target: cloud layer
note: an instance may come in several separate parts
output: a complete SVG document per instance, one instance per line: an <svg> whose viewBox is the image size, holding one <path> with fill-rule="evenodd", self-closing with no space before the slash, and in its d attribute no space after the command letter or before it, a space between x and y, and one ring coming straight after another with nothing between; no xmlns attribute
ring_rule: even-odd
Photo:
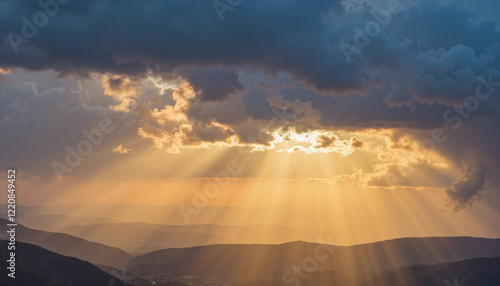
<svg viewBox="0 0 500 286"><path fill-rule="evenodd" d="M267 148L276 144L275 132L283 134L318 132L314 142L300 150L311 152L315 150L345 152L344 145L351 151L369 146L363 139L354 136L339 139L334 131L392 130L394 148L398 148L399 138L409 138L416 142L431 142L434 150L464 172L446 191L456 209L475 201L485 189L498 190L500 131L500 34L496 20L485 10L470 11L467 1L378 1L377 10L365 3L350 6L338 1L245 1L225 13L222 22L211 1L57 1L46 0L42 6L35 1L0 1L0 70L55 71L75 87L39 86L45 79L17 81L7 72L0 72L0 100L2 131L8 131L13 137L1 147L2 152L13 153L25 135L16 135L31 129L41 139L39 149L30 149L26 156L34 158L62 147L47 139L45 126L67 131L67 137L89 126L90 118L110 116L122 124L129 134L150 140L155 147L177 152L185 148L217 143ZM122 142L126 135L109 143L119 153L128 153ZM87 87L76 83L97 78ZM124 113L135 115L124 120L118 118ZM42 10L48 15L46 20L40 16ZM7 156L8 162L19 159ZM377 185L376 177L370 183Z"/></svg>

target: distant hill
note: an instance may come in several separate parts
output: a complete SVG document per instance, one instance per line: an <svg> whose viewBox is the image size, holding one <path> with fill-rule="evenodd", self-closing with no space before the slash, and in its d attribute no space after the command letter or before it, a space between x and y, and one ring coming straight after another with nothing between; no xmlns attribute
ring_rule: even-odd
<svg viewBox="0 0 500 286"><path fill-rule="evenodd" d="M215 234L226 238L229 240L239 244L278 244L293 241L302 241L315 242L320 238L328 237L329 233L325 232L305 230L279 225L241 225L235 226L208 224L169 225L141 223L133 223L130 225L135 225L158 230L174 232L185 231L190 231Z"/></svg>
<svg viewBox="0 0 500 286"><path fill-rule="evenodd" d="M417 277L403 284L405 286L430 285L430 283L448 281L453 285L456 278L460 285L495 286L500 285L500 257L495 258L483 258L471 259L447 265L431 273ZM443 277L447 277L445 279L441 280Z"/></svg>
<svg viewBox="0 0 500 286"><path fill-rule="evenodd" d="M8 270L6 267L0 267L0 285L5 286L45 286L86 286L93 285L97 286L114 285L118 285L122 286L126 284L122 282L88 262L80 260L76 258L64 256L34 245L25 243L16 242L16 278L13 279L7 276ZM5 262L10 255L7 249L7 241L2 240L0 243L0 259ZM116 283L111 284L112 280Z"/></svg>
<svg viewBox="0 0 500 286"><path fill-rule="evenodd" d="M457 262L440 265L428 268L429 271L424 271L424 273L419 273L415 270L420 266L413 266L406 269L400 269L392 270L379 276L373 278L360 284L374 286L396 285L407 286L436 285L459 285L482 286L496 286L500 285L500 256L493 258L479 258L469 259ZM445 283L447 280L449 284Z"/></svg>
<svg viewBox="0 0 500 286"><path fill-rule="evenodd" d="M345 261L338 264L338 270L349 272L357 272L376 271L394 268L399 266L421 264L431 264L447 262L453 262L471 258L488 257L495 257L500 255L500 239L496 239L465 237L428 237L426 238L402 238L372 243L339 248L334 257L339 261ZM354 261L351 263L347 263L350 259Z"/></svg>
<svg viewBox="0 0 500 286"><path fill-rule="evenodd" d="M19 214L35 216L42 215L58 215L77 214L89 218L100 218L104 219L99 223L107 223L106 220L111 219L126 222L144 222L156 224L173 225L186 225L186 220L179 208L179 205L144 205L122 204L82 204L76 205L35 206L19 205L16 208ZM242 222L241 218L241 214L248 214L245 217L245 224L250 225L285 225L293 228L306 229L311 226L310 221L319 219L317 208L309 208L305 212L300 215L292 212L288 206L272 207L272 217L268 206L252 207L246 207L214 206L208 205L203 210L203 215L193 215L189 217L189 224L193 225L198 224L211 224L240 226ZM8 209L5 204L0 204L0 210ZM352 243L351 240L342 243Z"/></svg>
<svg viewBox="0 0 500 286"><path fill-rule="evenodd" d="M313 257L318 244L302 242L295 242L277 245L214 245L189 248L160 250L136 257L128 263L128 270L138 275L146 273L170 273L176 276L183 276L187 275L208 277L214 275L221 277L230 277L247 276L273 278L280 278L285 270L291 269L292 265L302 265L305 259ZM492 257L500 255L500 239L490 239L463 237L442 238L432 237L430 238L405 238L347 247L341 246L333 248L333 252L329 258L324 261L318 263L317 271L336 271L347 276L358 276L364 273L377 272L404 266L423 264L432 264L458 261L466 259L482 257ZM322 251L321 256L326 252Z"/></svg>
<svg viewBox="0 0 500 286"><path fill-rule="evenodd" d="M222 275L251 275L272 274L278 271L283 271L288 268L294 263L301 263L304 258L313 254L317 244L301 242L294 242L277 245L267 245L255 244L249 245L235 244L213 245L188 248L177 248L167 249L151 252L144 255L133 258L127 265L127 267L133 266L142 269L147 270L156 269L160 272L166 271L176 276L191 275L197 276ZM334 260L325 262L324 269L332 269Z"/></svg>
<svg viewBox="0 0 500 286"><path fill-rule="evenodd" d="M224 244L232 242L225 238L214 234L190 231L177 231L177 232L157 230L149 227L143 227L139 225L129 224L107 224L67 227L62 229L63 232L97 242L118 247L130 253L137 253L141 254L156 250L168 248L176 248L215 244Z"/></svg>
<svg viewBox="0 0 500 286"><path fill-rule="evenodd" d="M18 214L16 217L16 221L22 224L27 227L34 229L55 232L61 232L60 229L64 227L79 225L101 224L106 223L120 223L120 221L111 219L102 218L82 217L63 215L48 214L44 215L34 215ZM3 214L3 218L7 217Z"/></svg>
<svg viewBox="0 0 500 286"><path fill-rule="evenodd" d="M63 255L76 257L93 263L114 266L119 266L132 258L132 255L118 248L108 246L103 244L90 241L81 238L66 234L58 233L54 233L31 229L19 224L16 228L16 239L19 241L37 245L52 251ZM0 219L0 238L6 239L7 221L3 219Z"/></svg>
<svg viewBox="0 0 500 286"><path fill-rule="evenodd" d="M385 286L389 285L406 286L496 286L500 285L500 257L494 258L480 258L470 259L451 263L432 265L419 265L404 267L388 270L378 273L370 273L354 277L350 277L338 272L330 272L311 273L306 279L299 279L301 286L335 285L350 286ZM286 283L281 280L259 280L251 282L240 284L240 286L271 286L294 285L293 283Z"/></svg>
<svg viewBox="0 0 500 286"><path fill-rule="evenodd" d="M79 225L59 228L59 231L92 240L122 248L130 252L138 251L143 253L168 248L190 247L213 244L225 244L229 243L246 244L275 244L301 240L306 241L313 242L317 241L319 237L327 237L327 233L302 230L292 228L278 225L267 225L229 226L209 224L173 225L152 224L146 223L137 222L133 223L123 223L83 225ZM110 234L119 232L125 234L128 238L134 238L133 244L125 243L126 237L121 237L119 242ZM183 239L174 239L180 236L172 233L187 233L191 236ZM138 241L135 237L144 236L144 238ZM158 232L167 233L162 234Z"/></svg>

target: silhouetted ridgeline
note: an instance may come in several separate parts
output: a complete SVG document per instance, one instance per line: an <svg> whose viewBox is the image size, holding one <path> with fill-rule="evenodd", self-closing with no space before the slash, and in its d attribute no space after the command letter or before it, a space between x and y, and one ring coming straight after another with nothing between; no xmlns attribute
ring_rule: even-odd
<svg viewBox="0 0 500 286"><path fill-rule="evenodd" d="M301 265L304 259L313 255L318 244L303 242L292 242L278 245L214 245L189 248L159 250L132 259L127 265L136 269L162 272L167 271L175 275L258 275L275 276L290 268L293 264ZM453 262L472 258L500 256L500 239L493 239L462 237L432 237L428 238L405 238L352 246L336 246L328 259L318 264L318 271L331 270L353 275L365 272L378 271L409 265Z"/></svg>
<svg viewBox="0 0 500 286"><path fill-rule="evenodd" d="M182 286L186 285L201 286L230 284L245 286L265 286L296 285L314 286L331 285L356 286L383 286L390 285L409 286L456 285L479 286L498 286L500 281L500 258L498 253L500 240L463 237L454 238L407 238L347 247L328 246L303 242L295 242L277 245L215 245L176 249L167 249L153 252L131 259L125 269L99 265L101 269L87 262L74 258L60 255L34 245L23 243L17 243L16 256L16 279L7 278L7 268L1 268L0 285L109 285L110 281L115 281L114 285L124 285L117 278L123 279L136 286ZM315 256L315 251L320 248L322 255L329 253L325 260L319 261L317 271L308 272L301 268L306 277L299 277L290 272L283 279L285 271L292 269L292 265L299 265L303 267L305 261ZM8 259L7 242L3 240L0 245L1 260ZM455 259L469 256L484 258ZM459 261L446 263L443 261Z"/></svg>
<svg viewBox="0 0 500 286"><path fill-rule="evenodd" d="M307 279L300 279L300 286L321 286L325 285L360 286L387 286L391 285L404 286L496 286L500 285L500 257L494 258L480 258L465 260L448 264L430 265L421 265L398 268L385 271L378 273L371 273L350 277L342 273L329 271L325 272L308 274ZM281 280L261 280L248 283L239 284L242 286L273 286L296 285L293 283L286 283Z"/></svg>
<svg viewBox="0 0 500 286"><path fill-rule="evenodd" d="M7 276L8 271L6 267L0 267L0 285L5 286L86 286L94 285L97 286L103 285L108 285L111 280L115 278L94 265L90 263L76 258L64 256L47 250L37 246L25 243L16 242L16 278L12 279ZM0 244L0 256L2 261L6 261L10 255L7 249L7 241L1 239ZM116 285L125 285L117 281Z"/></svg>
<svg viewBox="0 0 500 286"><path fill-rule="evenodd" d="M54 233L31 229L18 224L16 228L16 237L17 241L29 243L39 246L63 255L77 257L97 264L101 264L113 266L117 266L121 265L132 258L132 256L121 249L90 241L70 235L61 233ZM2 234L6 233L7 228L6 224L9 223L5 219L0 219L0 233Z"/></svg>

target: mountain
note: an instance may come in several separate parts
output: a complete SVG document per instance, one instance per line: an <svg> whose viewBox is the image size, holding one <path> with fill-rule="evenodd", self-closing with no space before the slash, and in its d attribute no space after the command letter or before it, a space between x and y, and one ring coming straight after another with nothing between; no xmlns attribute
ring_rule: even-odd
<svg viewBox="0 0 500 286"><path fill-rule="evenodd" d="M425 285L463 285L486 286L495 286L500 285L500 256L493 258L479 258L469 259L457 262L438 265L431 267L427 267L427 271L417 271L423 266L414 266L403 269L398 269L392 270L362 282L358 285L382 286L387 285L416 286Z"/></svg>
<svg viewBox="0 0 500 286"><path fill-rule="evenodd" d="M164 231L174 232L185 231L189 231L207 233L219 235L239 244L278 244L293 241L303 241L314 242L323 237L327 237L329 233L325 232L305 230L279 225L241 225L235 226L208 224L167 225L142 223L134 223L128 225L131 227L135 225L147 228Z"/></svg>
<svg viewBox="0 0 500 286"><path fill-rule="evenodd" d="M458 262L430 265L419 265L397 268L375 273L362 274L356 277L350 277L338 272L327 271L308 274L308 278L302 279L296 277L297 280L291 280L287 282L282 280L259 280L247 283L239 284L242 286L274 286L289 285L293 282L300 281L300 285L305 286L330 285L357 286L385 286L389 285L406 286L494 286L500 285L500 257L493 258L479 258L464 260Z"/></svg>
<svg viewBox="0 0 500 286"><path fill-rule="evenodd" d="M345 263L339 264L339 270L343 271L347 271L355 266L363 272L394 268L399 266L421 264L430 264L446 262L453 262L471 258L488 257L500 256L500 239L475 238L471 237L428 237L426 238L403 238L346 247L341 247L336 253L335 258L339 261L344 261L355 260L351 263ZM371 264L361 267L356 265L360 264L366 264L368 261Z"/></svg>
<svg viewBox="0 0 500 286"><path fill-rule="evenodd" d="M262 279L281 279L282 275L293 266L316 265L315 271L335 271L347 277L353 277L368 273L378 272L399 267L422 264L432 264L457 261L481 257L494 257L500 255L500 239L490 239L463 237L432 237L428 238L406 238L352 246L325 246L313 243L297 242L275 245L215 245L176 249L167 249L153 252L133 258L127 265L127 270L136 275L143 277L169 273L176 277L185 276L218 277L221 281L225 280L241 282L251 277L258 277Z"/></svg>
<svg viewBox="0 0 500 286"><path fill-rule="evenodd" d="M116 220L103 218L83 217L50 214L44 215L33 215L19 214L15 217L17 222L22 224L27 227L40 230L55 232L61 232L61 228L70 226L79 225L101 224L104 223L119 223L120 221ZM5 214L2 218L6 218Z"/></svg>
<svg viewBox="0 0 500 286"><path fill-rule="evenodd" d="M231 242L227 239L220 236L208 233L189 231L169 231L157 230L139 225L129 224L102 224L98 225L74 226L60 229L66 233L108 245L112 245L120 248L130 253L139 253L141 254L156 250L168 248L176 248L215 244L225 244Z"/></svg>
<svg viewBox="0 0 500 286"><path fill-rule="evenodd" d="M134 258L127 263L127 271L131 267L147 270L147 268L152 269L164 270L176 276L188 275L201 276L233 274L250 275L254 275L269 274L278 271L283 271L288 268L294 263L299 263L306 257L313 254L318 244L301 242L294 242L277 245L269 245L253 244L249 245L235 244L226 244L203 246L188 248L178 248L166 249L152 252ZM331 260L325 264L324 269L331 269L333 265Z"/></svg>
<svg viewBox="0 0 500 286"><path fill-rule="evenodd" d="M144 254L145 252L167 248L173 248L188 247L212 244L223 244L231 242L241 244L276 244L300 240L314 242L319 238L328 236L322 232L301 230L278 225L264 225L230 226L209 224L171 225L153 224L138 222L134 223L119 223L107 224L79 225L60 228L58 231L115 246L131 251L129 247L142 250ZM188 240L183 239L179 241L166 240L162 243L154 242L154 238L159 232L172 233L196 233L199 235L190 237ZM124 245L123 241L117 242L112 239L112 233L117 233L114 231L121 231L131 238L142 236L145 232L151 236L143 242L134 239L134 245ZM152 247L148 250L148 244ZM139 246L140 243L145 246ZM123 240L126 238L119 238Z"/></svg>
<svg viewBox="0 0 500 286"><path fill-rule="evenodd" d="M447 264L434 271L409 279L401 284L403 286L434 285L458 285L491 286L496 286L500 285L500 257L494 258L482 258L470 259L454 263ZM388 285L379 283L371 285L375 286ZM450 283L446 283L447 280Z"/></svg>
<svg viewBox="0 0 500 286"><path fill-rule="evenodd" d="M54 233L31 229L19 224L16 228L16 239L19 241L37 245L44 248L63 255L76 257L93 263L114 266L119 266L132 258L131 255L120 249L113 247L79 238L71 235L60 233ZM0 218L0 234L4 239L8 228L6 225L8 221Z"/></svg>
<svg viewBox="0 0 500 286"><path fill-rule="evenodd" d="M0 267L0 285L9 286L13 285L22 286L30 285L45 286L58 286L119 285L127 285L123 282L118 280L112 276L90 263L76 258L64 256L50 251L35 245L20 242L16 242L16 270L14 279L7 276L9 270L5 267ZM0 259L5 262L10 256L10 252L7 248L7 241L2 240L0 243Z"/></svg>
<svg viewBox="0 0 500 286"><path fill-rule="evenodd" d="M231 226L238 226L242 224L242 216L246 225L284 225L291 228L308 229L311 227L311 221L321 220L322 218L318 213L317 207L310 207L304 208L304 212L299 215L291 210L288 206L282 206L270 208L267 206L253 207L207 206L203 209L202 215L193 215L186 217L183 213L180 205L169 205L165 206L151 205L109 204L84 204L80 205L29 206L20 204L16 208L19 214L34 216L45 215L57 215L78 214L78 216L89 218L100 218L104 219L100 223L109 223L105 220L116 220L124 222L144 222L156 224L171 225L178 225L213 224ZM347 241L340 241L337 243L358 243L351 240ZM0 209L7 209L7 205L0 205ZM334 235L331 229L323 229ZM302 238L298 239L310 241L308 238ZM280 243L292 241L289 239Z"/></svg>

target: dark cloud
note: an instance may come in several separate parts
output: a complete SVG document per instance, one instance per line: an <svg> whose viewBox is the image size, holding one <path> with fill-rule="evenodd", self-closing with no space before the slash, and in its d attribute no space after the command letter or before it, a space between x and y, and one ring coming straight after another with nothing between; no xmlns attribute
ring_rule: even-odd
<svg viewBox="0 0 500 286"><path fill-rule="evenodd" d="M51 165L52 160L65 163L66 147L76 148L79 142L86 139L83 130L90 131L97 127L100 120L108 117L120 132L105 135L100 145L94 149L95 154L101 154L136 134L137 130L130 126L126 127L126 123L131 124L133 118L121 119L119 114L105 107L113 102L109 97L103 95L102 89L92 87L92 83L87 83L84 87L81 82L68 79L56 79L54 75L50 76L40 76L37 81L33 81L34 74L19 73L6 76L7 80L0 88L5 94L0 100L0 130L9 136L0 141L0 152L2 156L2 167L14 166L27 173L39 175L54 175ZM94 168L99 155L87 157L79 169L82 171ZM47 81L41 81L42 77L47 77ZM19 83L19 79L24 78L23 82Z"/></svg>
<svg viewBox="0 0 500 286"><path fill-rule="evenodd" d="M58 14L51 18L46 26L40 28L35 36L30 39L28 45L19 45L19 53L16 54L7 36L11 32L22 36L21 30L23 23L19 19L24 16L28 19L41 8L36 4L20 1L1 2L0 35L4 36L0 49L0 65L20 67L36 70L51 68L67 73L109 72L133 75L144 73L144 66L151 64L162 63L164 68L171 70L175 67L190 65L241 65L261 66L273 73L282 70L295 70L302 77L324 82L330 81L334 74L342 77L343 73L324 64L321 70L315 70L314 66L325 61L317 53L303 51L313 48L329 59L330 48L322 44L326 28L320 16L329 11L341 12L341 5L336 1L312 4L299 1L282 1L270 4L266 1L256 1L238 6L222 23L210 1L149 1L140 3L133 1L106 1L94 2L73 0L61 8ZM354 81L346 77L345 80L336 79L338 85ZM310 73L304 69L303 63L309 66Z"/></svg>
<svg viewBox="0 0 500 286"><path fill-rule="evenodd" d="M218 126L203 124L196 124L191 127L181 127L179 131L181 137L180 142L186 146L199 145L203 143L207 143L224 142L228 141L229 137L233 135L233 132L230 130L222 128Z"/></svg>
<svg viewBox="0 0 500 286"><path fill-rule="evenodd" d="M189 68L183 70L179 73L184 79L188 80L193 87L199 94L199 98L204 101L218 101L227 99L230 96L242 91L246 88L244 86L239 80L239 75L234 71L223 69L214 69L210 70Z"/></svg>
<svg viewBox="0 0 500 286"><path fill-rule="evenodd" d="M353 137L352 139L351 137L350 143L353 148L363 148L365 146L365 142L359 139L360 138Z"/></svg>
<svg viewBox="0 0 500 286"><path fill-rule="evenodd" d="M472 205L473 201L474 201L480 198L481 191L484 191L486 179L488 175L488 171L484 168L480 167L475 167L467 172L464 177L460 178L454 182L451 187L446 190L446 192L449 197L451 204L455 210L459 210L465 207L465 206Z"/></svg>
<svg viewBox="0 0 500 286"><path fill-rule="evenodd" d="M355 13L345 12L339 1L323 1L315 3L283 0L271 3L259 0L239 5L221 22L210 1L150 1L138 3L134 1L73 1L60 6L59 12L48 20L27 43L19 46L19 53L15 53L8 36L15 33L22 37L22 16L29 20L41 9L36 3L21 1L0 2L0 35L4 35L0 47L0 66L22 67L34 70L53 69L66 73L110 72L115 74L144 75L147 66L160 63L166 72L177 72L191 80L203 100L220 100L243 88L236 73L221 67L259 69L268 74L284 72L324 93L343 95L346 91L371 89L375 85L383 84L385 79L406 83L412 96L431 103L434 98L459 96L470 89L469 80L485 72L485 67L498 67L500 50L493 45L500 36L493 21L474 22L474 15L456 3L443 5L436 1L426 1L392 16L389 24L362 49L359 61L349 64L339 45L343 42L354 45L357 28L364 29L368 22L374 20L368 6ZM208 66L220 67L207 71Z"/></svg>
<svg viewBox="0 0 500 286"><path fill-rule="evenodd" d="M105 75L103 79L103 85L105 94L109 95L117 99L122 99L133 96L137 96L141 94L141 92L139 89L139 80L135 78L131 78L126 76L116 75Z"/></svg>
<svg viewBox="0 0 500 286"><path fill-rule="evenodd" d="M336 140L337 141L339 139L336 135L330 132L329 133L323 134L318 136L316 139L317 144L314 145L315 148L326 148L333 147Z"/></svg>
<svg viewBox="0 0 500 286"><path fill-rule="evenodd" d="M136 89L141 79L145 78L149 66L160 65L164 79L185 79L193 88L197 97L185 99L180 112L190 117L192 127L179 133L188 146L203 142L222 142L235 133L242 142L269 144L273 137L259 131L276 129L279 124L305 131L313 128L354 130L369 128L396 128L418 140L429 138L433 128L445 128L448 141L436 145L435 150L463 169L465 179L460 179L447 191L451 200L461 206L473 201L485 186L485 173L500 174L498 85L483 86L493 94L467 115L463 115L464 99L475 94L480 78L500 81L500 35L497 23L485 16L492 13L482 13L480 18L456 1L422 1L392 15L389 23L375 36L368 38L368 44L354 53L350 64L339 45L345 43L352 46L370 21L374 20L370 6L362 5L354 12L346 12L339 1L315 1L265 0L245 1L226 14L222 23L211 1L180 0L168 1L111 1L71 1L59 7L59 12L29 37L23 34L23 17L32 22L34 14L42 9L36 1L0 1L0 68L22 68L33 71L52 69L64 75L74 74L88 78L93 73L108 74L103 86L116 100L145 91ZM87 126L79 124L71 130L63 123L71 121L80 122L77 113L83 117L105 111L89 103L88 95L65 98L61 94L74 94L80 91L41 88L29 80L17 90L11 86L3 87L2 123L7 130L14 130L10 123L21 124L23 120L37 122L35 110L47 110L46 123L72 134ZM173 127L151 121L169 116L168 112L157 115L147 101L135 113L145 115L144 135L162 145ZM13 49L11 32L27 39ZM364 147L362 141L352 139L351 146L358 148ZM442 117L450 108L452 112L452 123ZM490 2L489 11L498 10L498 2ZM45 137L46 127L34 133ZM16 148L3 146L2 151L11 152ZM294 115L283 119L276 112ZM67 114L56 112L58 108L69 110ZM52 149L46 142L38 148ZM325 139L318 146L333 144ZM32 129L19 125L20 132ZM156 106L160 110L173 102ZM213 122L226 124L223 128ZM40 100L54 97L58 100Z"/></svg>

